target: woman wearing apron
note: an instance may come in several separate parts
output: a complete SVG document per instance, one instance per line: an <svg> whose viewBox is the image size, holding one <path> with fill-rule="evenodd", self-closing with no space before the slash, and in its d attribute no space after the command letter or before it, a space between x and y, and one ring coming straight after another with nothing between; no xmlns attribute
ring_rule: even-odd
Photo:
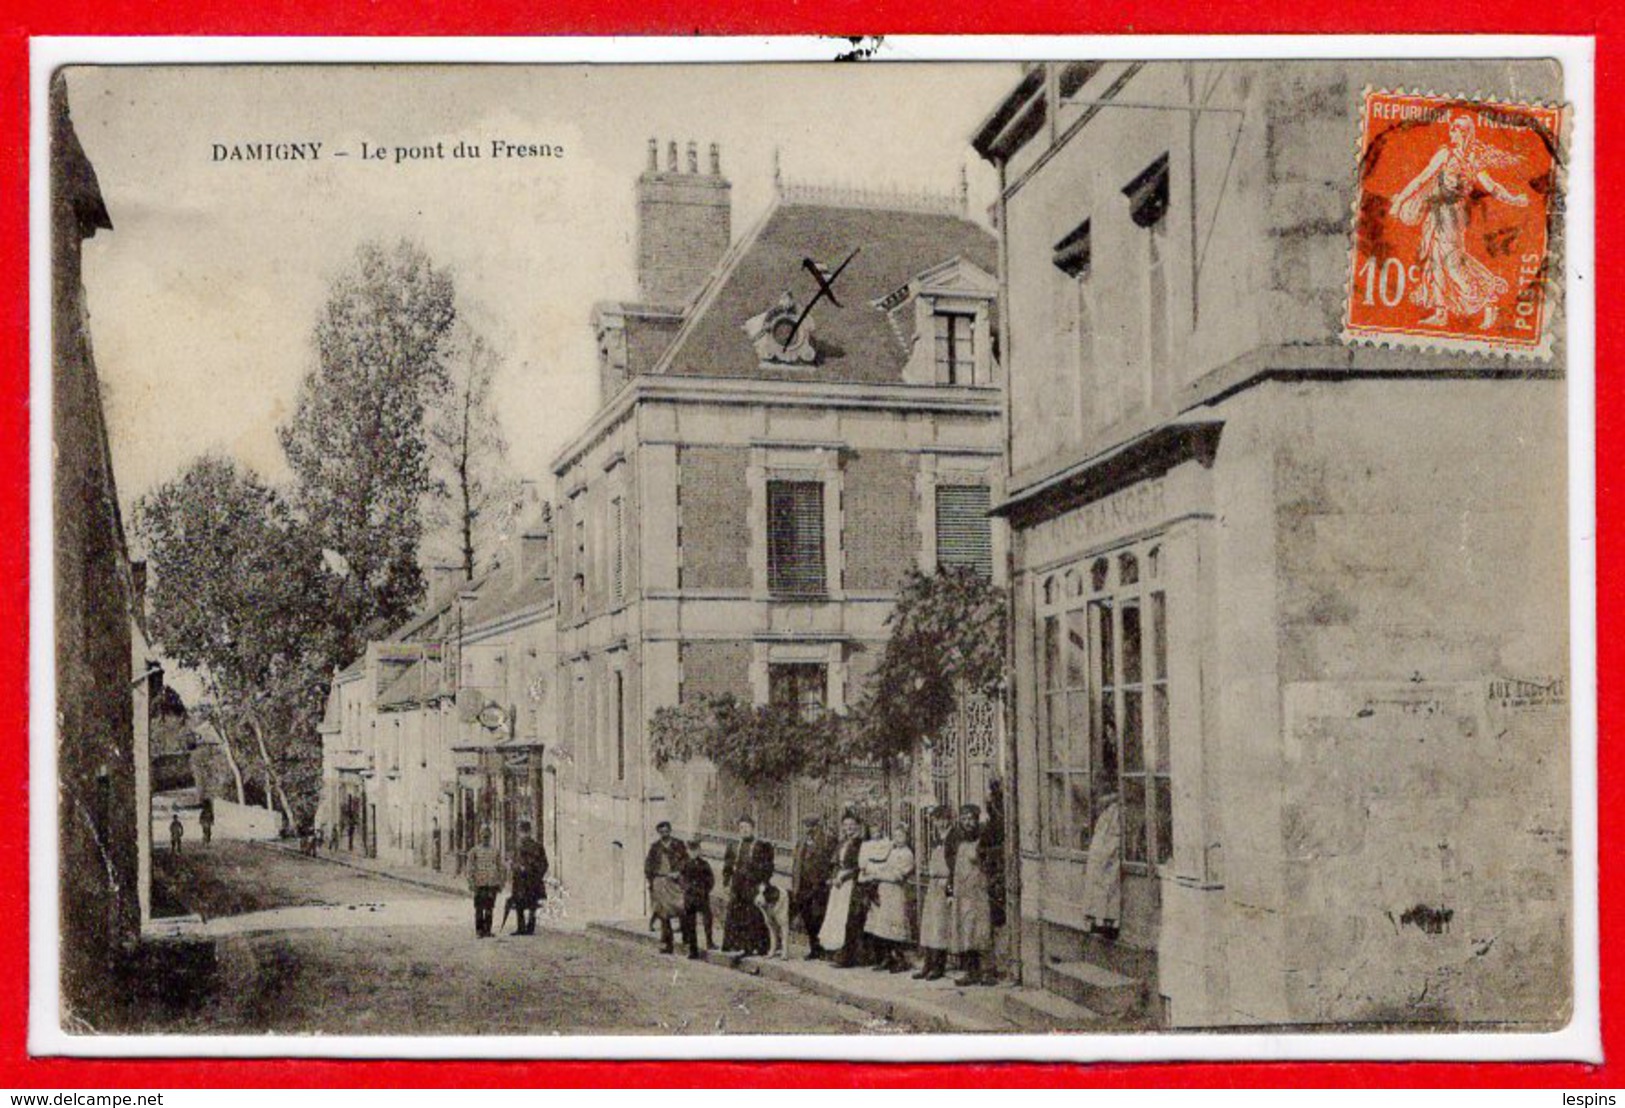
<svg viewBox="0 0 1625 1108"><path fill-rule="evenodd" d="M912 976L924 980L939 980L945 976L947 956L954 947L953 907L949 895L951 876L949 857L949 841L954 833L954 816L951 806L944 805L933 810L931 823L933 830L925 874L927 885L921 912L919 944L924 954L923 966Z"/></svg>
<svg viewBox="0 0 1625 1108"><path fill-rule="evenodd" d="M955 932L955 949L960 955L964 974L954 983L962 987L994 983L993 975L984 963L991 958L993 942L988 880L986 875L979 806L972 804L962 805L955 849L952 853L950 896L952 901Z"/></svg>

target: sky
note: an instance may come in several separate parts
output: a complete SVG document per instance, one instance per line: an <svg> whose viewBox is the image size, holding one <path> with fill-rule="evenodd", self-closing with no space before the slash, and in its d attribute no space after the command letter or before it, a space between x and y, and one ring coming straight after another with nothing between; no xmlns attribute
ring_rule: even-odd
<svg viewBox="0 0 1625 1108"><path fill-rule="evenodd" d="M967 170L972 217L983 217L996 192L994 173L968 146L970 134L1020 76L1008 62L677 66L378 66L96 67L69 70L69 96L76 129L94 167L115 228L85 243L85 284L120 496L126 508L204 452L227 452L278 483L289 476L274 434L291 409L300 379L313 363L312 328L331 281L366 239L413 238L454 275L461 313L489 336L504 359L494 393L519 475L547 481L550 458L584 425L599 401L591 311L595 301L635 298L633 185L646 163L648 139L700 143L702 171L710 142L720 143L723 172L732 181L736 240L754 224L772 199L774 150L788 182L953 191ZM214 146L322 142L317 161L216 161ZM485 158L395 161L395 147L480 143ZM493 140L563 146L562 158L490 158ZM387 151L384 161L361 160L362 143Z"/></svg>

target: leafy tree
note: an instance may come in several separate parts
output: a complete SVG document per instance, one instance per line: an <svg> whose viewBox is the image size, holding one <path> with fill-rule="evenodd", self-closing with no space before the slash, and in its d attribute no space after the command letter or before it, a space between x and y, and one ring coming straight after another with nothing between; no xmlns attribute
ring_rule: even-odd
<svg viewBox="0 0 1625 1108"><path fill-rule="evenodd" d="M885 651L855 710L846 748L847 755L888 764L910 754L919 739L937 734L945 726L963 694L1002 698L1005 678L1004 653L1009 601L1004 590L970 567L945 567L930 576L912 570L887 621L892 630Z"/></svg>
<svg viewBox="0 0 1625 1108"><path fill-rule="evenodd" d="M257 761L266 780L268 801L273 796L291 824L297 825L296 807L306 807L312 798L288 787L287 773L309 759L314 737L312 710L338 645L326 611L336 592L334 579L324 571L320 551L284 500L254 474L226 458L205 455L176 478L143 497L137 506L136 527L149 550L152 637L174 661L198 673L210 694L210 715L238 766Z"/></svg>
<svg viewBox="0 0 1625 1108"><path fill-rule="evenodd" d="M421 503L433 488L425 417L447 392L450 336L456 317L453 282L447 270L435 267L421 248L404 241L389 247L369 242L360 247L350 267L335 280L315 328L316 363L302 382L294 415L278 434L296 481L295 502L333 566L343 572L344 584L331 615L350 655L369 638L406 618L422 595L423 581L418 559L422 530Z"/></svg>
<svg viewBox="0 0 1625 1108"><path fill-rule="evenodd" d="M430 412L427 430L433 484L427 510L427 530L453 548L466 580L472 580L483 548L512 521L520 484L506 465L507 444L492 402L492 385L502 360L482 335L462 327L449 362L447 387Z"/></svg>
<svg viewBox="0 0 1625 1108"><path fill-rule="evenodd" d="M832 767L839 744L840 718L830 712L808 719L791 705L749 705L730 695L701 699L657 710L651 719L651 751L657 768L703 757L751 787L783 783L798 775L824 776Z"/></svg>

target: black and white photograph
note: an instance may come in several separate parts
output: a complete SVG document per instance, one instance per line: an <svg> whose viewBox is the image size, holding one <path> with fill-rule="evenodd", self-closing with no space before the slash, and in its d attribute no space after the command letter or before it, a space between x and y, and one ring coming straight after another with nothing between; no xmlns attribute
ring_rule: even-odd
<svg viewBox="0 0 1625 1108"><path fill-rule="evenodd" d="M1361 56L572 64L62 64L48 76L50 541L55 771L55 854L35 888L54 892L53 1042L72 1054L129 1036L162 1046L269 1036L293 1053L331 1038L596 1040L746 1037L916 1040L984 1036L1119 1040L1557 1035L1597 1002L1582 973L1577 873L1594 873L1575 727L1574 531L1594 526L1571 498L1575 367L1589 383L1589 309L1569 297L1574 95L1563 57L1401 56Z"/></svg>

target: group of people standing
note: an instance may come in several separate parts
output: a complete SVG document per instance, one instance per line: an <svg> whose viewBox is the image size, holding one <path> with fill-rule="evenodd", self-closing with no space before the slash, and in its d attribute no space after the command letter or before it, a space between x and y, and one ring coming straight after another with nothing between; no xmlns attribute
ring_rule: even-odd
<svg viewBox="0 0 1625 1108"><path fill-rule="evenodd" d="M824 959L841 968L865 966L926 980L945 979L951 955L959 959L958 986L993 984L994 929L1003 919L1003 827L995 791L986 821L979 805L941 806L926 813L929 846L924 855L923 894L916 912L914 882L918 864L907 818L898 818L890 835L873 835L854 811L841 817L838 837L827 834L822 818L809 816L793 853L789 894L790 915L810 939L809 959ZM772 844L758 838L749 817L738 820L738 837L726 847L722 876L725 904L723 951L747 955L786 956ZM703 919L707 950L712 947L710 903L716 879L698 838L685 844L673 836L671 824L662 820L644 862L650 893L651 929L659 927L663 952L674 953L673 919L678 920L689 958L700 958L699 923ZM910 952L917 946L923 956L916 970Z"/></svg>
<svg viewBox="0 0 1625 1108"><path fill-rule="evenodd" d="M840 838L831 851L819 820L809 819L792 867L792 906L810 941L809 959L827 959L843 969L869 964L874 970L902 973L914 968L909 951L918 946L923 961L913 975L916 979L937 980L946 977L949 955L959 956L961 972L955 983L964 987L994 983L991 962L995 923L1002 918L1002 832L992 819L984 823L979 805L965 804L957 810L945 805L928 812L929 848L925 856L923 901L919 904L917 937L913 928L910 898L918 860L910 844L908 821L898 819L890 836L872 838L854 813L841 819Z"/></svg>
<svg viewBox="0 0 1625 1108"><path fill-rule="evenodd" d="M489 826L481 827L478 844L468 851L465 868L469 888L474 898L476 936L483 939L493 935L495 902L505 884L512 887L502 922L505 926L508 909L517 915L516 935L535 935L538 907L547 896L545 881L550 862L542 844L533 837L530 823L523 821L518 824L518 841L511 864L505 863L501 852L492 845L492 832Z"/></svg>
<svg viewBox="0 0 1625 1108"><path fill-rule="evenodd" d="M702 923L707 951L715 948L711 899L716 883L715 871L702 853L703 841L695 836L686 845L673 836L671 822L662 821L656 825L657 837L645 857L645 876L650 891L651 929L659 927L663 953L674 953L672 920L677 918L689 958L702 958L698 943ZM754 822L746 816L738 821L739 838L727 846L724 858L722 880L726 895L722 948L725 952L765 956L783 950L783 937L775 908L781 894L772 884L774 861L773 845L756 837Z"/></svg>

